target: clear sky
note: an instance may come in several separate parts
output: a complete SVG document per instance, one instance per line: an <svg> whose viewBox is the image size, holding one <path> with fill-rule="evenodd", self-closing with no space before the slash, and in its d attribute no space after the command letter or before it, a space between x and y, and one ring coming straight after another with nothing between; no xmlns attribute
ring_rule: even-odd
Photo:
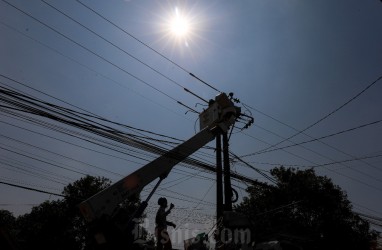
<svg viewBox="0 0 382 250"><path fill-rule="evenodd" d="M205 99L213 99L217 92L186 73L191 72L221 91L234 93L248 108L242 110L256 118L254 125L242 132L235 130L231 137L230 150L241 157L256 152L293 135L298 131L310 128L278 146L285 146L325 136L382 119L382 80L377 82L338 111L311 127L315 123L349 101L382 75L382 2L377 0L304 1L300 0L206 1L162 1L136 0L124 1L76 0L60 1L0 0L0 85L8 84L18 90L59 105L64 104L10 80L15 80L108 119L142 129L181 139L190 138L198 129L196 115L177 103L179 101L199 111L203 110L200 100L183 90L184 86ZM42 160L118 180L118 176L92 169L79 161L119 173L123 176L144 165L143 161L102 148L7 116L1 110L0 180L46 190L50 192L60 192L65 184L82 176L23 156L19 153ZM381 157L354 159L382 155L382 125L377 123L314 142L243 158L255 167L267 171L278 164L302 168L315 165L318 174L326 175L347 192L355 211L382 216L382 162ZM184 179L184 171L191 173L198 171L179 166L168 178L160 195L172 196L168 199L178 206L176 223L186 223L180 217L203 220L214 214L215 188L212 174L201 173L195 178ZM1 185L0 192L0 208L8 209L18 215L29 211L33 204L56 197ZM55 140L40 134L47 135L125 158L121 160ZM236 162L232 168L239 173L254 179L263 180L256 172ZM173 18L184 19L188 30L183 33L170 25ZM213 151L207 151L208 155L198 155L205 161L214 162ZM42 173L58 181L42 179ZM346 160L350 161L322 166L324 164ZM235 185L245 188L244 184L233 181ZM190 207L199 213L190 215ZM240 189L239 193L242 197L246 193ZM42 150L37 147L52 151L56 154ZM57 153L70 158L59 157Z"/></svg>

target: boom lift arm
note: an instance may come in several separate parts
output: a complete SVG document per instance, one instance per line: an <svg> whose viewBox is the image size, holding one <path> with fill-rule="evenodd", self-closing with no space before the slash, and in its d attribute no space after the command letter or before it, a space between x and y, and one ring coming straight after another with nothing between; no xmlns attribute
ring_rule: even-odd
<svg viewBox="0 0 382 250"><path fill-rule="evenodd" d="M177 164L182 161L209 142L213 140L218 133L226 132L235 122L240 114L240 108L235 106L231 100L226 94L222 93L215 97L215 100L210 101L208 108L199 115L201 131L196 134L188 140L156 159L117 182L79 204L80 210L86 221L92 222L105 217L112 217L119 205L128 198L141 192L144 187L156 179L160 178L156 187L159 185L160 181L167 177L172 168Z"/></svg>

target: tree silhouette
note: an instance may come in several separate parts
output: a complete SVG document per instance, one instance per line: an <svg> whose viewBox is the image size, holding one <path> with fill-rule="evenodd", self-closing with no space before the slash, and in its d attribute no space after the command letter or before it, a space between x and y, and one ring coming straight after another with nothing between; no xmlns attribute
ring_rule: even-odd
<svg viewBox="0 0 382 250"><path fill-rule="evenodd" d="M248 188L249 197L244 198L243 202L235 207L236 211L248 215L253 223L253 237L257 242L273 240L279 240L283 242L288 242L305 249L369 249L371 242L377 235L375 231L371 231L368 223L352 212L352 206L345 192L335 185L327 177L315 175L314 169L302 170L280 167L271 170L271 175L278 181L276 186L269 185L253 186Z"/></svg>
<svg viewBox="0 0 382 250"><path fill-rule="evenodd" d="M16 242L15 237L16 232L15 231L16 219L11 212L10 212L6 210L0 210L0 249L4 250L13 249L17 249L18 247Z"/></svg>
<svg viewBox="0 0 382 250"><path fill-rule="evenodd" d="M89 231L89 226L85 221L79 211L78 204L83 201L109 186L111 182L107 178L87 176L67 185L62 193L65 198L58 200L46 201L37 206L33 207L31 212L16 218L9 212L5 210L0 210L0 225L6 225L8 236L10 231L18 244L17 249L32 249L49 250L72 249L85 250L97 248L94 239L94 235ZM139 201L139 196L123 203L120 208L121 214L118 219L125 219L137 208ZM143 236L148 235L145 230ZM0 249L9 249L3 248L0 244ZM9 241L5 242L9 246Z"/></svg>

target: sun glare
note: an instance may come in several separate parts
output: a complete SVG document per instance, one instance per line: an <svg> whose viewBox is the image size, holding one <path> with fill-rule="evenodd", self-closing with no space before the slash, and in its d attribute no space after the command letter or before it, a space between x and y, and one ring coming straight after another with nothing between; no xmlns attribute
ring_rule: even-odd
<svg viewBox="0 0 382 250"><path fill-rule="evenodd" d="M190 24L189 20L185 16L181 14L177 8L175 10L175 14L170 22L170 29L172 34L178 37L186 37L188 34L190 30Z"/></svg>
<svg viewBox="0 0 382 250"><path fill-rule="evenodd" d="M198 40L201 36L201 24L204 18L202 17L201 12L197 12L198 8L194 6L188 6L186 5L182 6L166 5L162 5L163 9L162 15L160 15L160 22L158 22L158 32L161 35L159 39L165 47L172 46L172 49L178 51L176 52L183 51L181 52L194 50L197 46Z"/></svg>

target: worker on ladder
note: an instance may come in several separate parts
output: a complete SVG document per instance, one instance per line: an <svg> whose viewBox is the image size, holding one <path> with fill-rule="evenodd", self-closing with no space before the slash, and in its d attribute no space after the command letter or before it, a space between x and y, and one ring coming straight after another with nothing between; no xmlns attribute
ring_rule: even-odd
<svg viewBox="0 0 382 250"><path fill-rule="evenodd" d="M167 205L168 207L167 199L163 197L162 197L158 199L158 205L160 206L157 212L155 220L156 226L155 230L155 234L157 239L157 250L171 250L172 248L171 240L167 231L167 226L171 226L176 229L176 225L174 223L167 221L167 216L175 206L171 202L170 207L166 212Z"/></svg>

